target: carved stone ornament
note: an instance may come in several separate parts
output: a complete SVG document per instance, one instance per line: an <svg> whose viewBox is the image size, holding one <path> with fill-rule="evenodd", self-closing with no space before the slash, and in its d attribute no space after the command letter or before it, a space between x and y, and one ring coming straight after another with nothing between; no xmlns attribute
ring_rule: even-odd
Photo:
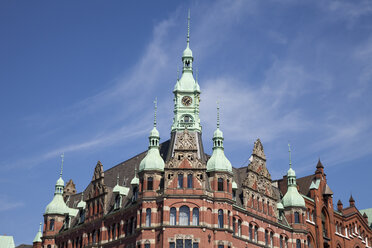
<svg viewBox="0 0 372 248"><path fill-rule="evenodd" d="M93 181L95 181L96 180L104 177L103 166L101 162L99 161L98 161L95 168L94 173L92 180Z"/></svg>
<svg viewBox="0 0 372 248"><path fill-rule="evenodd" d="M182 134L180 134L177 138L175 145L175 149L178 150L197 150L197 147L195 135L194 133L188 133L190 132L186 129L185 129Z"/></svg>
<svg viewBox="0 0 372 248"><path fill-rule="evenodd" d="M266 155L265 157L263 146L260 140L261 139L257 139L254 144L254 146L252 154L257 156L265 160L266 160Z"/></svg>

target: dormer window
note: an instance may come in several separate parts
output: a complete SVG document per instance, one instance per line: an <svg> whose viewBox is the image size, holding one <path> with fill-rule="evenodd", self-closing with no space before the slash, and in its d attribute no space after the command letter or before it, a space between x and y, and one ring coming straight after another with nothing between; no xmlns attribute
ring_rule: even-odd
<svg viewBox="0 0 372 248"><path fill-rule="evenodd" d="M115 199L115 204L114 208L117 209L121 207L121 195L118 194Z"/></svg>
<svg viewBox="0 0 372 248"><path fill-rule="evenodd" d="M138 187L134 187L133 189L133 193L132 200L134 202L137 200L138 196Z"/></svg>
<svg viewBox="0 0 372 248"><path fill-rule="evenodd" d="M79 223L83 223L85 220L85 213L84 209L82 209L80 210L79 219Z"/></svg>

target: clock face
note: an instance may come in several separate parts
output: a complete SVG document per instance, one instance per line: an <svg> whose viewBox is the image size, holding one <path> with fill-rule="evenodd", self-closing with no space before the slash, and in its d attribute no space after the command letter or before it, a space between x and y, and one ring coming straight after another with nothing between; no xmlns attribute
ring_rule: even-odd
<svg viewBox="0 0 372 248"><path fill-rule="evenodd" d="M192 98L189 96L184 96L182 99L182 104L186 106L187 106L191 105L192 101Z"/></svg>

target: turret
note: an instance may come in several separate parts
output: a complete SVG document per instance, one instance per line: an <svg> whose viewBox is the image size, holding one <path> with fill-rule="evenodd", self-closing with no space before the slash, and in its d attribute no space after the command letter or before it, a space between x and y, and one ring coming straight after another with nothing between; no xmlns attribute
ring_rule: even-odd
<svg viewBox="0 0 372 248"><path fill-rule="evenodd" d="M292 168L291 157L291 152L290 145L288 145L289 149L289 163L290 167L287 173L287 191L282 200L283 206L285 210L285 214L289 223L296 225L299 224L303 225L305 228L304 218L303 218L306 208L304 199L298 191L296 181L296 176L295 172Z"/></svg>
<svg viewBox="0 0 372 248"><path fill-rule="evenodd" d="M351 194L349 201L350 207L355 207L355 200L354 200L352 195Z"/></svg>
<svg viewBox="0 0 372 248"><path fill-rule="evenodd" d="M139 168L140 178L142 179L141 182L142 191L146 190L153 191L158 190L160 186L160 182L162 177L161 175L164 171L164 166L165 164L163 159L160 154L159 149L159 142L160 138L159 133L156 127L156 119L157 101L155 98L154 105L155 103L154 120L154 124L153 128L150 133L149 140L149 146L148 151L146 155L140 163Z"/></svg>
<svg viewBox="0 0 372 248"><path fill-rule="evenodd" d="M217 128L214 133L213 138L213 150L212 155L209 159L207 163L207 173L209 173L210 182L212 187L215 191L220 191L227 192L232 194L232 166L230 162L227 158L224 153L224 148L223 143L224 139L223 137L223 133L220 129L219 114L219 106L217 106Z"/></svg>
<svg viewBox="0 0 372 248"><path fill-rule="evenodd" d="M42 223L40 223L39 229L33 241L33 248L41 248L42 246L42 234L41 229Z"/></svg>
<svg viewBox="0 0 372 248"><path fill-rule="evenodd" d="M337 205L337 209L340 213L341 212L343 208L343 205L341 201L342 200L338 200Z"/></svg>

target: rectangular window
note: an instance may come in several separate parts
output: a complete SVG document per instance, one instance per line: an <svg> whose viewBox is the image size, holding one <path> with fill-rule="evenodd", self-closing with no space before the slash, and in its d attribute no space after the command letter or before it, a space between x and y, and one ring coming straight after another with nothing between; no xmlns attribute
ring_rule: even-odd
<svg viewBox="0 0 372 248"><path fill-rule="evenodd" d="M145 244L145 248L150 248L150 244Z"/></svg>
<svg viewBox="0 0 372 248"><path fill-rule="evenodd" d="M190 239L186 239L185 242L185 248L192 248L192 240Z"/></svg>
<svg viewBox="0 0 372 248"><path fill-rule="evenodd" d="M193 243L193 248L199 248L199 243Z"/></svg>
<svg viewBox="0 0 372 248"><path fill-rule="evenodd" d="M147 183L148 183L147 188L147 190L153 190L153 178L151 177L149 177Z"/></svg>
<svg viewBox="0 0 372 248"><path fill-rule="evenodd" d="M175 248L175 243L174 242L170 242L169 244L169 248Z"/></svg>
<svg viewBox="0 0 372 248"><path fill-rule="evenodd" d="M224 245L218 245L218 248L224 248Z"/></svg>
<svg viewBox="0 0 372 248"><path fill-rule="evenodd" d="M183 245L183 239L177 239L176 242L176 248L184 248Z"/></svg>
<svg viewBox="0 0 372 248"><path fill-rule="evenodd" d="M183 174L178 174L178 188L183 188Z"/></svg>
<svg viewBox="0 0 372 248"><path fill-rule="evenodd" d="M218 178L218 191L223 191L223 179L222 178Z"/></svg>
<svg viewBox="0 0 372 248"><path fill-rule="evenodd" d="M193 178L192 174L189 174L187 177L187 188L193 188Z"/></svg>

